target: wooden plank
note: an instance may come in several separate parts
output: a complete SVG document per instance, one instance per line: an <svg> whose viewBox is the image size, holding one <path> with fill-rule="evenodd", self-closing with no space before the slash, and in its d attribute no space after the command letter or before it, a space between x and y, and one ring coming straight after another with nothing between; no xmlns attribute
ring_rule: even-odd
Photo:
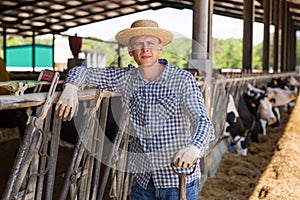
<svg viewBox="0 0 300 200"><path fill-rule="evenodd" d="M9 95L1 95L0 98L0 110L13 109L21 108L38 106L42 105L45 101L47 97L48 93L46 92L43 92L39 93L35 93L25 94L21 96ZM78 93L78 97L80 101L85 100L91 100L95 98L96 90L97 89L87 89L89 90L79 91ZM104 98L107 98L113 96L119 96L121 95L113 92L105 91L104 92ZM57 102L61 92L55 92L54 96L53 103Z"/></svg>

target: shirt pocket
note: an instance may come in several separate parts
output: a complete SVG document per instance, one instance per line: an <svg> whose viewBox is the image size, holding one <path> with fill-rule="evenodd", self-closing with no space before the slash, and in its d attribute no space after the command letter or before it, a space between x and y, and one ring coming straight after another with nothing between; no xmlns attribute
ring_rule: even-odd
<svg viewBox="0 0 300 200"><path fill-rule="evenodd" d="M158 96L153 106L153 111L155 116L159 119L163 120L167 120L175 116L176 113L178 108L178 101L176 96L174 95L170 95L166 96Z"/></svg>

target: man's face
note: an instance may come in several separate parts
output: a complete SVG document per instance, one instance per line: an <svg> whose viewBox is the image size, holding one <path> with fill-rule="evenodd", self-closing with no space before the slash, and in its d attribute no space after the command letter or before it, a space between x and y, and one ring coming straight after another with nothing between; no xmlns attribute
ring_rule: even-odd
<svg viewBox="0 0 300 200"><path fill-rule="evenodd" d="M131 39L130 44L128 48L129 52L130 55L134 57L135 60L139 66L150 66L158 62L159 55L163 52L162 51L163 46L158 38L150 36L139 36Z"/></svg>

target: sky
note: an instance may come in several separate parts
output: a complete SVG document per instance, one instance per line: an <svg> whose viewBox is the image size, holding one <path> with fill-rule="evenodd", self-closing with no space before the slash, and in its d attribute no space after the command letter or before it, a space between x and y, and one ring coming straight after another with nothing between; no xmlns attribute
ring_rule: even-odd
<svg viewBox="0 0 300 200"><path fill-rule="evenodd" d="M87 25L80 26L75 28L72 28L67 31L62 33L68 35L76 35L83 37L87 37L92 36L106 41L113 40L116 33L125 28L129 28L132 22L139 19L151 19L157 22L161 28L167 29L188 38L192 39L192 10L188 9L178 10L180 9L167 8L157 10L149 10L124 16L111 19ZM213 38L222 39L227 39L232 38L239 39L243 37L243 21L238 19L226 17L214 14L212 24L212 34ZM253 44L255 45L263 41L263 24L259 23L254 23Z"/></svg>

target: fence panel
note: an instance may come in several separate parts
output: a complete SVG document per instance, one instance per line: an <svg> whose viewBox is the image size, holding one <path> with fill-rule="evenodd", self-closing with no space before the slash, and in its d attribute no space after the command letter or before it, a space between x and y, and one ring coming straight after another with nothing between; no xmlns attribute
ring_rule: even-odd
<svg viewBox="0 0 300 200"><path fill-rule="evenodd" d="M121 128L112 138L106 138L106 141L98 135L86 141L94 144L91 149L85 147L83 138L79 139L75 147L72 160L68 170L65 175L64 185L61 189L60 194L60 199L65 199L69 197L84 199L88 198L93 199L101 199L106 195L119 199L126 199L130 192L131 184L133 179L131 175L126 172L127 164L127 157L118 151L118 148L128 149L129 143L126 123L124 123L128 118L123 116L119 118L120 122ZM26 150L26 154L21 150L16 159L14 167L20 167L18 175L12 175L14 178L19 177L22 179L8 182L6 191L3 195L4 199L19 198L29 199L31 197L38 199L53 199L53 190L56 176L55 171L57 163L57 154L59 146L59 135L61 119L57 118L57 114L53 109L49 109L44 121L37 126L33 118L28 127L30 134L25 137L20 148ZM255 86L263 86L273 78L284 78L290 76L299 76L295 73L283 73L279 74L275 74L212 80L211 97L205 97L205 101L210 101L211 108L210 112L215 131L216 140L210 144L209 152L206 157L202 159L202 164L203 182L209 177L213 176L217 169L222 156L227 150L228 140L224 136L224 131L228 97L229 93L233 96L237 105L240 96L241 96L249 83ZM0 110L34 107L42 109L46 102L48 93L38 93L26 94L22 96L5 95L0 97ZM108 110L109 102L115 97L120 97L118 94L105 91L101 93L103 100L94 114L102 130L111 129L111 127L106 127L106 123L108 119ZM80 109L92 110L95 105L96 100L100 95L96 89L87 89L79 92L80 105L84 106L84 102L89 106ZM99 128L95 123L91 125L92 120L86 116L82 116L81 121L84 123L82 133L90 131L94 134ZM55 104L61 92L54 92L52 104ZM111 166L103 165L102 160L110 161ZM30 180L28 186L20 187ZM111 187L107 188L108 182ZM51 145L44 145L49 142ZM110 141L111 145L106 146ZM109 151L104 152L104 148ZM101 159L96 159L97 155ZM112 166L118 166L118 169ZM91 130L91 126L95 128Z"/></svg>

